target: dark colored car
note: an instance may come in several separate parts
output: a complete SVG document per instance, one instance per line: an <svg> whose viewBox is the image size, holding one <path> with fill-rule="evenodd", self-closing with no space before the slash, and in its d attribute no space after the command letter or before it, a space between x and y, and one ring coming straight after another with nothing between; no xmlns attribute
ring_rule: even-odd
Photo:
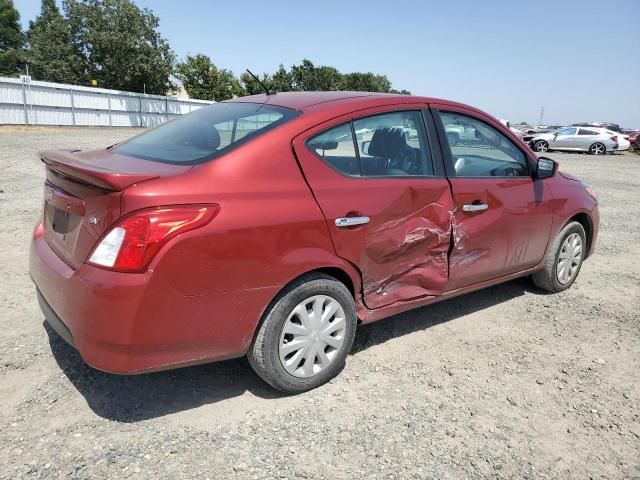
<svg viewBox="0 0 640 480"><path fill-rule="evenodd" d="M43 151L41 157L46 166L43 217L34 229L29 268L48 324L77 349L87 363L100 370L124 374L153 371L247 355L258 375L282 391L297 392L315 388L338 374L351 347L357 325L529 274L540 288L557 293L572 285L584 260L594 251L599 221L597 202L591 191L576 178L558 171L555 161L538 157L499 121L474 108L445 100L386 94L315 92L246 97L208 106L112 147L94 151ZM446 132L454 127L464 133L455 145L448 145Z"/></svg>

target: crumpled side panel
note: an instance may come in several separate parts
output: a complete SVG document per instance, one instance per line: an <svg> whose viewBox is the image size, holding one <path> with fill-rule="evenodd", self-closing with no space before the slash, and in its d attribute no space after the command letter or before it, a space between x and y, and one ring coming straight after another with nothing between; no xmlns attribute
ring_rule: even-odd
<svg viewBox="0 0 640 480"><path fill-rule="evenodd" d="M452 216L452 245L449 260L449 269L453 272L460 268L469 267L473 265L478 261L489 257L490 249L486 246L479 247L468 249L466 240L469 234L468 229L474 225L467 225L464 221L464 217L459 218L455 213Z"/></svg>
<svg viewBox="0 0 640 480"><path fill-rule="evenodd" d="M451 235L451 213L449 208L439 203L432 203L418 211L400 219L394 219L379 225L371 230L366 247L368 262L362 266L363 270L365 302L369 308L375 308L403 300L442 293L448 282L448 253Z"/></svg>

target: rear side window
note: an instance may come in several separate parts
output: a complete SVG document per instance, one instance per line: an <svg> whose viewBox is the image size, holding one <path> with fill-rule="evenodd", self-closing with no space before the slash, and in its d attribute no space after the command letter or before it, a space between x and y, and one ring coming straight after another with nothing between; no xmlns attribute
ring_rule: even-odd
<svg viewBox="0 0 640 480"><path fill-rule="evenodd" d="M217 103L180 117L141 134L117 146L112 150L124 155L163 163L182 164L197 164L217 157L232 150L238 146L280 125L297 116L299 112L291 109L261 104L247 103Z"/></svg>
<svg viewBox="0 0 640 480"><path fill-rule="evenodd" d="M434 175L429 150L427 145L424 124L421 113L417 111L402 111L377 115L355 120L353 124L358 146L363 175L368 176L425 176Z"/></svg>
<svg viewBox="0 0 640 480"><path fill-rule="evenodd" d="M309 139L306 143L307 147L328 164L335 169L344 174L351 175L360 175L360 171L351 129L350 123L346 123L332 128Z"/></svg>
<svg viewBox="0 0 640 480"><path fill-rule="evenodd" d="M380 177L433 176L433 166L421 111L397 111L360 118L332 128L312 137L306 141L306 146L334 169L344 174L353 176Z"/></svg>
<svg viewBox="0 0 640 480"><path fill-rule="evenodd" d="M592 130L589 130L582 128L578 130L578 135L582 135L589 136L598 135L598 133Z"/></svg>

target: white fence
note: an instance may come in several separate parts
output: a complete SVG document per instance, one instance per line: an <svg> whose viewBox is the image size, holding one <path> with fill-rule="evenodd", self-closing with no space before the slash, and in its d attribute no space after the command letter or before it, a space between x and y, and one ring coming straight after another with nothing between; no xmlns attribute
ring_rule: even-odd
<svg viewBox="0 0 640 480"><path fill-rule="evenodd" d="M18 79L0 77L0 124L27 125L145 127L158 125L174 117L188 113L211 103L206 101L154 95L37 81L33 81L27 84Z"/></svg>

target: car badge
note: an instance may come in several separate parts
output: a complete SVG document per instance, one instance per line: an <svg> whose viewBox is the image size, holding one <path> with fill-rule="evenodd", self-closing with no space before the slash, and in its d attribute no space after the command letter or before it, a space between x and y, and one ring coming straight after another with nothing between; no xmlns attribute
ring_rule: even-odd
<svg viewBox="0 0 640 480"><path fill-rule="evenodd" d="M94 216L93 216L89 218L89 223L93 225L96 225L98 222L98 218Z"/></svg>

